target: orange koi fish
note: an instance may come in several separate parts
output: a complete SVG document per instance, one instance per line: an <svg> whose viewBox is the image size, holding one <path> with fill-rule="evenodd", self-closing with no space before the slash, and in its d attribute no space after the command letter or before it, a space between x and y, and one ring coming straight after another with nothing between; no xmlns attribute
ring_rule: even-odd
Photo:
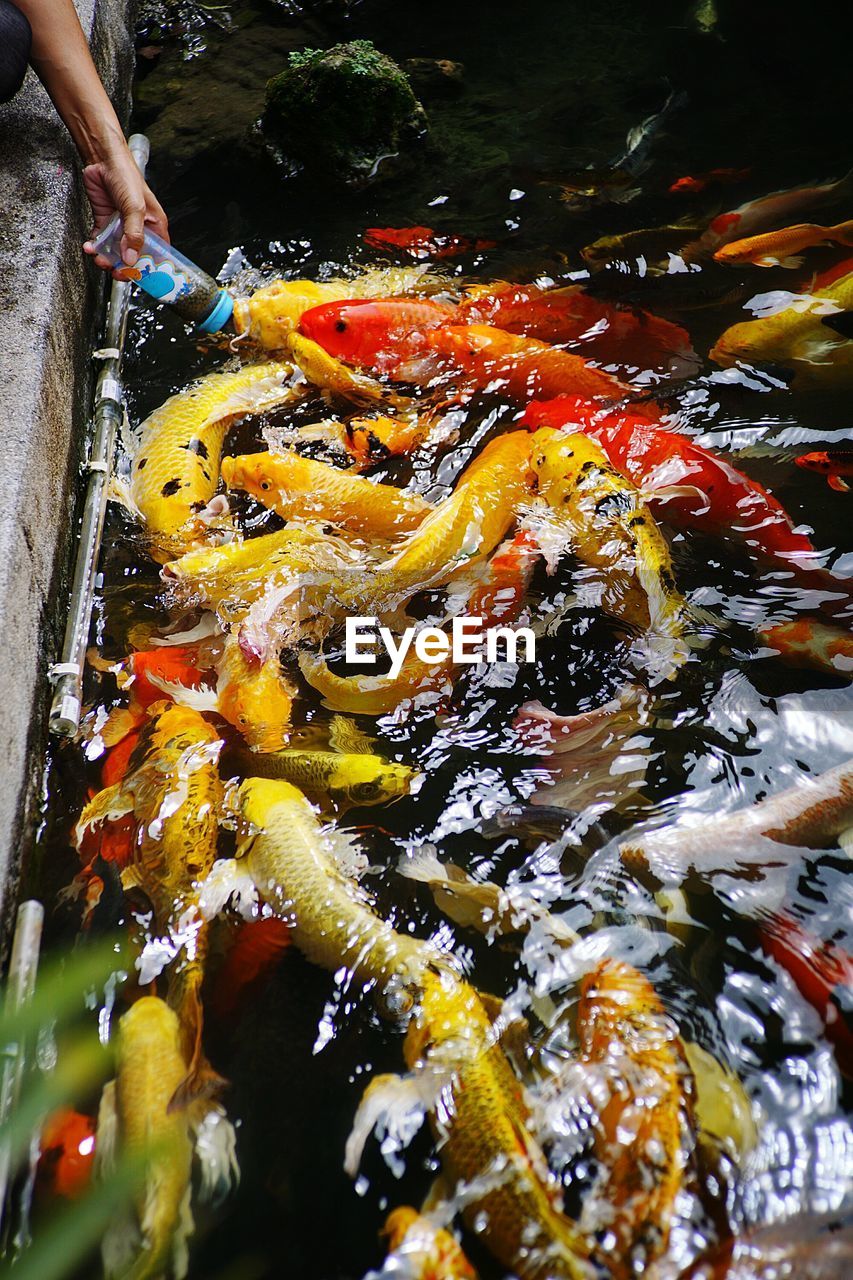
<svg viewBox="0 0 853 1280"><path fill-rule="evenodd" d="M853 451L830 450L808 453L795 459L796 465L806 470L815 471L825 475L830 488L839 492L847 492L851 488L842 477L853 477Z"/></svg>
<svg viewBox="0 0 853 1280"><path fill-rule="evenodd" d="M467 252L478 252L494 248L497 242L485 239L477 239L438 232L426 226L413 226L401 228L366 228L363 238L366 245L374 248L399 250L418 260L431 258L440 260L460 255Z"/></svg>
<svg viewBox="0 0 853 1280"><path fill-rule="evenodd" d="M800 266L803 260L799 255L801 250L829 242L834 242L848 247L853 246L853 219L831 226L806 223L734 241L723 245L714 254L714 260L727 264L738 264L749 263L761 267L784 266L793 268Z"/></svg>
<svg viewBox="0 0 853 1280"><path fill-rule="evenodd" d="M591 297L578 286L546 290L534 285L500 284L485 291L475 291L458 306L456 323L484 324L546 342L573 346L606 363L635 364L644 368L667 367L672 355L695 359L689 335L682 327L646 312L633 310Z"/></svg>
<svg viewBox="0 0 853 1280"><path fill-rule="evenodd" d="M428 418L405 416L394 418L382 415L376 417L352 417L344 426L344 446L358 469L367 468L389 457L406 455L416 450L429 434L431 424Z"/></svg>
<svg viewBox="0 0 853 1280"><path fill-rule="evenodd" d="M801 211L823 207L848 195L853 185L853 172L840 180L813 186L804 186L777 192L745 203L733 210L719 215L712 220L701 237L686 248L682 256L687 260L705 253L714 253L725 244L756 234L764 229L784 222Z"/></svg>
<svg viewBox="0 0 853 1280"><path fill-rule="evenodd" d="M329 354L338 359L379 372L390 372L404 360L418 354L424 347L424 335L430 329L454 322L455 308L426 299L392 298L375 300L349 300L317 306L305 312L300 319L300 332L320 345Z"/></svg>
<svg viewBox="0 0 853 1280"><path fill-rule="evenodd" d="M822 670L837 676L846 676L853 679L853 635L849 631L808 618L802 618L758 630L757 634L764 643L778 653L782 660L792 666Z"/></svg>
<svg viewBox="0 0 853 1280"><path fill-rule="evenodd" d="M668 1017L651 983L630 964L605 959L583 980L578 1011L578 1030L581 1062L597 1072L608 1094L595 1127L596 1154L601 1168L598 1182L584 1208L580 1227L588 1232L603 1228L609 1243L605 1260L609 1274L618 1280L637 1275L666 1251L676 1198L682 1188L688 1157L684 1136L692 1130L693 1080L676 1027Z"/></svg>
<svg viewBox="0 0 853 1280"><path fill-rule="evenodd" d="M761 929L759 935L762 949L789 973L803 998L817 1010L824 1022L825 1033L835 1047L838 1063L845 1076L853 1079L853 1027L850 1020L850 993L853 988L853 956L835 943L818 939L789 913L781 913L772 917Z"/></svg>
<svg viewBox="0 0 853 1280"><path fill-rule="evenodd" d="M398 375L416 382L430 381L437 372L448 370L464 376L475 388L498 388L511 399L521 402L534 398L549 398L569 393L593 399L622 400L632 389L612 375L593 366L577 355L533 338L513 334L489 325L474 324L463 326L451 326L430 330L425 337L435 362L426 360L420 368L415 360L399 366Z"/></svg>
<svg viewBox="0 0 853 1280"><path fill-rule="evenodd" d="M751 169L718 168L696 176L687 175L675 180L668 189L669 194L699 194L710 186L720 184L733 184L745 180L749 175Z"/></svg>
<svg viewBox="0 0 853 1280"><path fill-rule="evenodd" d="M236 932L225 960L218 972L212 1002L213 1011L220 1020L230 1020L270 975L282 955L290 945L290 930L287 924L277 917L271 916L242 922Z"/></svg>
<svg viewBox="0 0 853 1280"><path fill-rule="evenodd" d="M95 1150L96 1123L93 1117L68 1108L59 1108L48 1116L42 1127L37 1175L37 1187L48 1195L74 1200L79 1198L87 1189L91 1181Z"/></svg>

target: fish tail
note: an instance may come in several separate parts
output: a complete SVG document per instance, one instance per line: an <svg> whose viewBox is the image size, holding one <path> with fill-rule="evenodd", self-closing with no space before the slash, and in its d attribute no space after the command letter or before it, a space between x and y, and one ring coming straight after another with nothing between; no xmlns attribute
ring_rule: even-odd
<svg viewBox="0 0 853 1280"><path fill-rule="evenodd" d="M853 247L853 220L850 220L837 224L830 229L833 237L839 244L849 247Z"/></svg>
<svg viewBox="0 0 853 1280"><path fill-rule="evenodd" d="M176 1011L180 1020L183 1055L188 1065L186 1076L173 1093L167 1109L170 1113L183 1108L200 1098L215 1098L226 1088L228 1082L213 1069L204 1052L202 1040L203 1030L203 1009L200 992L203 974L200 965L191 965L170 982L169 1002Z"/></svg>
<svg viewBox="0 0 853 1280"><path fill-rule="evenodd" d="M850 489L850 485L841 477L837 475L829 475L827 478L827 482L832 489L838 492L848 492Z"/></svg>

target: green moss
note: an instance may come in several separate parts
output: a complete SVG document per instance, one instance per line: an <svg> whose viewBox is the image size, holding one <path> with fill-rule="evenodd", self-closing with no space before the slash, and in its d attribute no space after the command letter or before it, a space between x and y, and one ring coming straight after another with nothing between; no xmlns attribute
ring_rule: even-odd
<svg viewBox="0 0 853 1280"><path fill-rule="evenodd" d="M332 179L359 184L375 176L381 161L403 155L412 143L427 131L426 116L401 68L367 40L356 40L324 50L308 49L290 55L288 67L268 82L263 129L285 152Z"/></svg>

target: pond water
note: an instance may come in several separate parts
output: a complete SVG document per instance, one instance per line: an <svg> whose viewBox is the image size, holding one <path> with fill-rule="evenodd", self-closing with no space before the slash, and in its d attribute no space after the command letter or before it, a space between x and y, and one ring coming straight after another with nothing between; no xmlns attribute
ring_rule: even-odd
<svg viewBox="0 0 853 1280"><path fill-rule="evenodd" d="M716 215L771 192L843 176L848 162L841 55L817 18L782 32L773 6L659 4L654 10L618 3L292 5L270 1L206 7L186 1L143 8L134 122L152 138L151 182L168 213L175 245L243 292L277 278L326 280L409 259L364 243L366 228L425 226L495 245L429 263L446 296L493 281L582 286L603 303L644 309L685 329L697 359L685 372L639 375L629 347L611 366L669 415L670 424L768 488L837 573L853 570L851 498L793 460L850 441L849 401L832 385L789 391L781 369L721 368L707 354L725 329L754 315L757 295L802 289L846 255L838 245L808 249L801 269L669 263L657 237L623 236L680 222L694 239ZM782 663L757 633L798 616L848 626L847 588L750 555L730 531L667 521L666 503L653 508L669 541L677 587L700 617L702 638L670 680L655 680L632 631L593 603L578 559L536 568L528 594L536 662L470 668L439 703L356 722L382 755L423 774L418 791L382 808L353 808L336 819L365 852L377 913L456 958L467 981L528 1020L520 1070L534 1095L571 1066L581 977L606 955L635 964L649 979L683 1040L700 1044L740 1083L754 1117L750 1150L723 1152L678 1195L668 1254L674 1276L729 1238L786 1222L806 1242L816 1217L844 1204L853 1178L853 1140L845 1106L850 1041L828 1030L808 986L767 942L783 918L846 955L852 922L848 857L833 840L750 858L723 826L712 877L697 872L669 899L649 877L629 875L616 847L635 826L652 833L687 819L713 822L853 757L853 697L844 676ZM198 1207L188 1273L197 1280L278 1276L354 1280L383 1265L380 1231L390 1208L423 1202L442 1163L426 1125L403 1151L368 1140L358 1181L344 1173L343 1152L364 1087L379 1072L403 1072L402 1029L337 975L310 963L293 945L233 1010L216 1015L216 981L235 926L230 915L213 924L204 1049L228 1085L223 1104L236 1127L241 1183L220 1207ZM332 188L266 152L256 128L266 83L293 50L367 37L395 59L447 59L463 64L459 83L422 88L431 136L400 175L360 193ZM177 617L137 524L117 505L110 508L92 645L111 663L128 655L132 627L162 627ZM129 416L134 427L173 393L234 357L221 342L192 340L168 312L134 304L125 369ZM541 902L582 941L559 945L539 926L490 937L444 913L426 885L400 875L399 863L422 851ZM490 385L450 408L441 442L373 467L370 476L440 501L482 443L516 427L521 406ZM80 868L68 835L89 793L101 786L101 759L77 745L55 749L48 768L44 825L24 886L50 905ZM535 699L562 718L601 707L628 685L648 687L643 718L630 720L619 752L598 737L586 762L567 752L558 786L516 724L519 708ZM598 1173L580 1103L540 1138L562 1185L565 1213L574 1219L592 1195ZM330 405L315 394L299 406L250 417L227 437L227 455L262 449L293 422L329 418ZM291 659L297 727L328 727L329 713ZM668 107L639 146L628 186L608 183L633 131ZM246 533L266 533L282 525L246 494L232 503ZM483 1278L510 1275L468 1224L462 1242ZM89 702L107 709L128 701L109 673L90 672ZM79 908L64 906L51 916L51 946L70 947L80 926ZM92 930L128 925L139 905L120 897L95 915ZM726 173L700 190L671 188L712 170ZM819 1276L820 1243L792 1275ZM605 236L616 238L592 265L582 250ZM841 988L828 1006L830 1022L850 1013ZM354 408L335 398L330 408L344 418ZM773 226L811 219L808 209ZM831 221L850 214L842 196Z"/></svg>

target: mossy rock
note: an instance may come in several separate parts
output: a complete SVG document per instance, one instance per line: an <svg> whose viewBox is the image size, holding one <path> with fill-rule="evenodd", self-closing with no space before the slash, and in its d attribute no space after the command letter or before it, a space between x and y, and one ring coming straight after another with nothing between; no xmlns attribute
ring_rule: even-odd
<svg viewBox="0 0 853 1280"><path fill-rule="evenodd" d="M268 82L263 127L265 135L287 155L299 160L308 168L331 181L361 187L398 170L416 144L428 133L427 117L401 67L367 40L356 40L325 49L291 53L288 67Z"/></svg>

